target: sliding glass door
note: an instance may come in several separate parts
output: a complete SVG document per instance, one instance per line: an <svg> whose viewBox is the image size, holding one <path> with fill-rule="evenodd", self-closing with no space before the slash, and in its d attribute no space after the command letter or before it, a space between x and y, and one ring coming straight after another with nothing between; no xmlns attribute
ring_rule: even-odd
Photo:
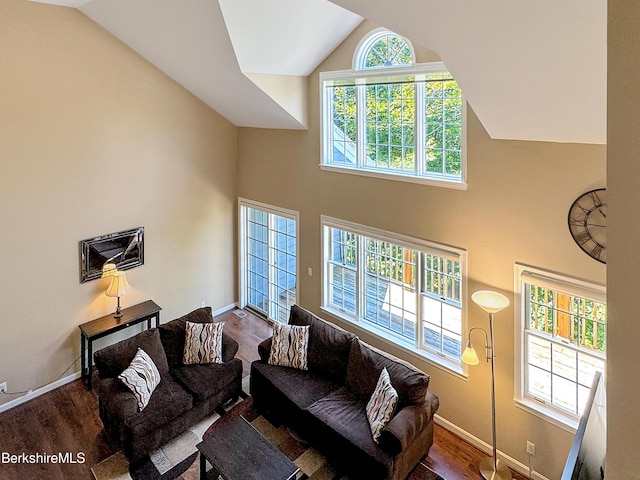
<svg viewBox="0 0 640 480"><path fill-rule="evenodd" d="M246 200L241 198L239 202L240 214L240 249L241 307L247 306L275 321L287 324L290 308L297 300L297 235L298 213Z"/></svg>

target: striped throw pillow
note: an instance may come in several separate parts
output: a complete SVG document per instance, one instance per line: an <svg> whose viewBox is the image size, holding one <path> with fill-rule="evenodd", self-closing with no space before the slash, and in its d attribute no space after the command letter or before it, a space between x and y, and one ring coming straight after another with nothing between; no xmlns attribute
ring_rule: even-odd
<svg viewBox="0 0 640 480"><path fill-rule="evenodd" d="M147 353L139 347L136 354L128 367L118 377L133 393L137 401L140 412L147 406L153 392L161 380L159 372L153 361Z"/></svg>
<svg viewBox="0 0 640 480"><path fill-rule="evenodd" d="M398 395L391 383L387 369L383 368L374 391L366 406L366 410L367 418L369 422L374 441L378 442L383 429L391 419L398 401Z"/></svg>
<svg viewBox="0 0 640 480"><path fill-rule="evenodd" d="M223 363L222 356L222 335L224 324L223 322L209 323L200 323L186 322L186 334L183 360L183 364L196 364Z"/></svg>
<svg viewBox="0 0 640 480"><path fill-rule="evenodd" d="M309 326L299 326L275 324L272 344L268 361L269 364L295 368L303 370L308 370L307 352L308 348L309 332Z"/></svg>

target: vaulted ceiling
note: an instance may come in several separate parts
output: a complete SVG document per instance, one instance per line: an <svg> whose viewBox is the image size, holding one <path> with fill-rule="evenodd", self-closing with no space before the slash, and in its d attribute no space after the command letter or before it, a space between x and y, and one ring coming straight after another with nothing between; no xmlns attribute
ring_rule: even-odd
<svg viewBox="0 0 640 480"><path fill-rule="evenodd" d="M438 53L461 86L466 98L492 138L559 142L606 143L606 0L485 0L478 2L463 0L380 0L179 0L41 0L39 1L79 9L173 79L238 126L293 129L305 129L308 125L306 78L365 18L390 29Z"/></svg>

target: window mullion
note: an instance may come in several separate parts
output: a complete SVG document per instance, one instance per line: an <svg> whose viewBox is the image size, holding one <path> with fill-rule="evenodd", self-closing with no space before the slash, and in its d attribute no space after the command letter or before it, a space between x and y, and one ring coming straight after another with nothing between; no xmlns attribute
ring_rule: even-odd
<svg viewBox="0 0 640 480"><path fill-rule="evenodd" d="M415 147L415 170L417 176L425 176L425 141L426 129L425 120L426 116L425 95L425 82L417 82L415 85L415 133L414 137Z"/></svg>
<svg viewBox="0 0 640 480"><path fill-rule="evenodd" d="M269 213L267 216L267 222L268 228L267 232L268 238L268 246L267 244L269 262L268 273L268 286L267 311L269 318L276 319L277 315L272 311L273 300L275 297L275 278L277 278L276 263L276 256L274 246L276 242L275 233L275 220L273 215Z"/></svg>
<svg viewBox="0 0 640 480"><path fill-rule="evenodd" d="M356 87L356 120L357 124L356 137L356 155L358 168L362 168L366 166L366 124L367 112L366 105L366 85L362 84L358 84Z"/></svg>
<svg viewBox="0 0 640 480"><path fill-rule="evenodd" d="M365 296L366 294L366 287L365 270L364 266L366 263L365 239L362 235L356 234L357 255L356 268L357 272L356 293L357 302L356 307L356 321L362 321L364 314L364 307L366 300Z"/></svg>
<svg viewBox="0 0 640 480"><path fill-rule="evenodd" d="M415 328L416 328L415 334L416 348L421 348L423 344L422 337L423 328L422 325L422 299L421 297L423 277L422 273L423 253L416 250L416 274L415 297L416 304L415 308L416 316Z"/></svg>

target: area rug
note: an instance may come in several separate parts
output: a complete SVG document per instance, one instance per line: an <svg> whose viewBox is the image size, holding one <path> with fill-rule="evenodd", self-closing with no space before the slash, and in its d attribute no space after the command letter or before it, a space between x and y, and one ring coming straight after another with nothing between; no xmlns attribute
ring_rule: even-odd
<svg viewBox="0 0 640 480"><path fill-rule="evenodd" d="M202 435L213 423L219 419L220 415L216 413L193 427L189 430L140 460L130 464L122 452L120 451L91 468L95 480L197 480L199 476L198 454L196 446L202 439Z"/></svg>
<svg viewBox="0 0 640 480"><path fill-rule="evenodd" d="M223 415L215 414L196 425L191 429L138 462L130 464L120 451L90 469L96 480L199 480L199 464L196 446L209 431L238 416L242 416L246 419L272 443L301 469L296 480L353 480L348 477L340 475L319 452L296 440L286 427L275 427L259 414L250 397L225 407ZM445 480L421 462L406 480ZM244 379L243 386L244 391L248 391L248 385Z"/></svg>

